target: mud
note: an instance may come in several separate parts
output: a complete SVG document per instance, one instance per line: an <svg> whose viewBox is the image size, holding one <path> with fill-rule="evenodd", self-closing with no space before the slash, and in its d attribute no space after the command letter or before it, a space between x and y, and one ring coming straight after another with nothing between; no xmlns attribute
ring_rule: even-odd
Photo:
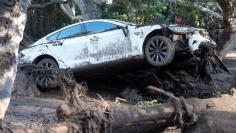
<svg viewBox="0 0 236 133"><path fill-rule="evenodd" d="M31 97L13 97L11 100L9 108L7 112L7 114L4 121L7 123L11 124L9 125L18 124L23 125L29 128L41 127L47 124L51 124L59 122L58 121L56 114L56 110L59 105L64 103L64 101L56 98L46 97L35 98Z"/></svg>
<svg viewBox="0 0 236 133"><path fill-rule="evenodd" d="M160 85L161 79L152 75L152 73L142 71L135 74L138 75L142 75L135 79L133 78L138 76L123 75L113 78L107 78L107 80L101 79L103 80L89 81L87 85L89 89L88 93L89 99L85 99L88 103L95 100L97 104L85 105L91 108L97 107L102 112L106 112L105 103L108 102L112 104L118 104L114 101L117 97L129 100L123 104L137 104L140 99L145 100L158 99L157 104L168 101L168 98L162 95L156 94L150 91L145 90L147 85ZM48 94L37 97L25 97L19 96L11 98L11 103L4 122L8 124L14 131L18 131L23 128L26 128L26 130L46 132L49 125L58 129L62 127L64 132L68 132L67 128L63 126L58 127L61 123L59 122L57 109L59 105L64 104L63 95ZM197 124L185 130L187 132L215 132L220 131L229 132L235 132L236 127L231 123L235 121L236 103L235 105L236 95L222 94L220 98L197 99L195 98L187 100L192 100L200 104L196 106L203 106L203 102L207 102L207 110L202 111L198 114L200 118ZM236 62L236 54L235 57L226 58L225 62L231 73L230 75L223 73L219 74L215 74L212 76L216 85L220 88L232 88L236 86L230 84L236 80L231 78L236 76L235 75ZM98 114L87 114L84 109L78 106L77 109L81 110L81 117L71 117L74 119L68 119L67 125L71 121L76 123L79 119L88 124L90 123L93 128L82 129L85 130L100 129L104 131L106 125L102 125L105 120L104 115ZM72 102L82 103L79 101L74 101L67 97L67 103ZM24 87L16 84L16 90ZM171 92L175 92L176 87L168 90ZM81 123L79 123L73 128L77 128ZM101 124L93 123L94 120ZM177 129L172 132L179 131L178 127ZM137 99L133 99L134 94ZM140 80L145 78L145 81ZM87 117L90 119L83 119ZM142 83L140 85L136 83ZM88 91L84 90L82 91L86 92ZM52 126L54 123L56 126ZM230 59L230 61L226 62Z"/></svg>

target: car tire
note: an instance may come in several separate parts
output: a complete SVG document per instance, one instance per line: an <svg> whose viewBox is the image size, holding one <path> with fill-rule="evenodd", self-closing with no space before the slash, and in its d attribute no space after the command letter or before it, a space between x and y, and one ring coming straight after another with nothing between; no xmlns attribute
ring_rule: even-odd
<svg viewBox="0 0 236 133"><path fill-rule="evenodd" d="M148 63L156 67L165 66L169 64L173 60L175 53L175 48L174 44L168 37L164 36L155 36L151 38L150 38L144 46L144 55Z"/></svg>
<svg viewBox="0 0 236 133"><path fill-rule="evenodd" d="M45 91L52 89L53 89L59 86L59 78L57 74L52 71L47 71L45 72L39 72L36 77L36 84L39 88L40 90ZM44 58L42 59L36 63L36 65L47 68L51 68L58 69L59 67L56 61L50 58Z"/></svg>

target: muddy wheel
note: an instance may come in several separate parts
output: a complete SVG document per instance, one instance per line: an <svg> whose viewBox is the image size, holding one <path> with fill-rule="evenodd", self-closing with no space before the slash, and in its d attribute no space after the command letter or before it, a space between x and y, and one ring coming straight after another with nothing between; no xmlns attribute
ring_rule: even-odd
<svg viewBox="0 0 236 133"><path fill-rule="evenodd" d="M144 48L144 52L146 60L152 65L155 66L163 66L167 65L173 60L175 52L175 47L172 41L168 38L164 36L155 36L148 40L149 41L145 44Z"/></svg>
<svg viewBox="0 0 236 133"><path fill-rule="evenodd" d="M54 89L54 88L58 87L59 83L59 78L56 74L51 71L42 71L44 72L39 72L36 78L36 83L37 85L40 89L45 91L50 89ZM52 59L48 58L45 58L36 63L36 65L37 65L48 68L53 68L58 69L59 67L57 63L57 62Z"/></svg>

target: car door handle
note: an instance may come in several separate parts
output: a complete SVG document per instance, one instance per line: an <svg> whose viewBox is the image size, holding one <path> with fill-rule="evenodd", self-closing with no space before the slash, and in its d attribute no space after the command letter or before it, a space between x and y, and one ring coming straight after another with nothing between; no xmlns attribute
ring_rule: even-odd
<svg viewBox="0 0 236 133"><path fill-rule="evenodd" d="M92 36L94 37L89 40L94 41L98 41L99 39L100 38L96 36Z"/></svg>

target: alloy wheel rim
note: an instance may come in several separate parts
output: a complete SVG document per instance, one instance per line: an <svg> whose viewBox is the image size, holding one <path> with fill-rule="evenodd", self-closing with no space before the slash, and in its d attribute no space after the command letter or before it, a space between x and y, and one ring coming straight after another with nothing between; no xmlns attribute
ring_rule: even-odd
<svg viewBox="0 0 236 133"><path fill-rule="evenodd" d="M50 84L54 82L54 80L56 80L54 76L52 71L50 70L46 71L40 72L39 76L38 74L38 79L39 83L46 86L46 87L50 85ZM57 66L55 64L48 61L43 62L39 63L40 66L46 68L57 68Z"/></svg>
<svg viewBox="0 0 236 133"><path fill-rule="evenodd" d="M157 64L158 64L164 60L165 60L165 59L167 56L167 46L165 42L159 39L155 39L150 41L149 42L146 48L146 55L152 63Z"/></svg>

